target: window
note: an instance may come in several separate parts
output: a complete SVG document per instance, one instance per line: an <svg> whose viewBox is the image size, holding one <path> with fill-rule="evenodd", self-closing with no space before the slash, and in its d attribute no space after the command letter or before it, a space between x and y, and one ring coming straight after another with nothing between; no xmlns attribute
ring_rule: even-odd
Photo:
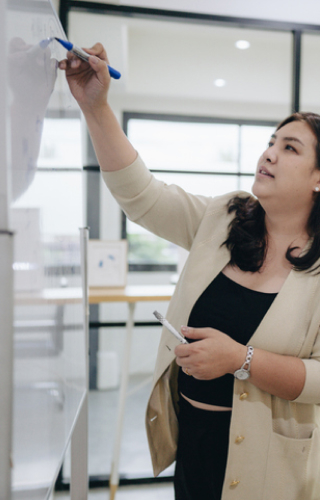
<svg viewBox="0 0 320 500"><path fill-rule="evenodd" d="M82 169L81 144L81 123L80 118L45 118L38 161L38 168L73 169Z"/></svg>
<svg viewBox="0 0 320 500"><path fill-rule="evenodd" d="M178 184L190 193L214 196L241 189L250 192L258 159L266 147L270 136L274 129L276 123L258 122L252 123L232 121L171 116L133 114L127 113L124 117L124 127L129 139L134 145L149 168L157 177L169 184ZM123 237L127 237L129 244L129 265L131 270L175 270L179 260L179 251L176 246L154 235L127 219L124 229Z"/></svg>
<svg viewBox="0 0 320 500"><path fill-rule="evenodd" d="M40 151L37 164L37 170L34 180L22 196L13 203L12 209L37 209L39 214L43 262L45 274L72 274L80 272L79 236L78 228L83 226L83 203L81 141L81 129L80 118L45 118L43 128Z"/></svg>

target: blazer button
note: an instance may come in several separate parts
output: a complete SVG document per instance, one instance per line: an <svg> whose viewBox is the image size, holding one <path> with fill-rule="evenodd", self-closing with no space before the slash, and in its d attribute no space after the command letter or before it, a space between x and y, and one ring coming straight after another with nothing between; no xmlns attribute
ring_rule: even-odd
<svg viewBox="0 0 320 500"><path fill-rule="evenodd" d="M232 482L231 480L230 486L233 487L237 486L240 482L240 480L233 480Z"/></svg>
<svg viewBox="0 0 320 500"><path fill-rule="evenodd" d="M244 436L237 436L235 440L236 445L237 444L240 444L245 438Z"/></svg>
<svg viewBox="0 0 320 500"><path fill-rule="evenodd" d="M241 393L241 394L239 398L241 401L246 399L248 397L249 393L248 392L245 392Z"/></svg>

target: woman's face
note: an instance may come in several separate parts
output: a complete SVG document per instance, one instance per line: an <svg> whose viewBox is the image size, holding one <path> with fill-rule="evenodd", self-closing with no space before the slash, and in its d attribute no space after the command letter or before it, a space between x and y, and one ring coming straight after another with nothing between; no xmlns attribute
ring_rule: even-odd
<svg viewBox="0 0 320 500"><path fill-rule="evenodd" d="M274 133L271 137L268 147L259 160L252 190L253 194L264 204L264 202L273 203L277 208L287 210L306 208L311 209L313 202L314 189L316 186L320 187L320 172L316 167L316 139L313 133L307 124L303 122L295 121L284 126Z"/></svg>

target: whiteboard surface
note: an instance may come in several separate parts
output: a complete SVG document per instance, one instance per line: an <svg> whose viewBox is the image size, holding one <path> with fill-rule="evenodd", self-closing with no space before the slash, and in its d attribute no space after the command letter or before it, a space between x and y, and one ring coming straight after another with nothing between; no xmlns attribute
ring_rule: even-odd
<svg viewBox="0 0 320 500"><path fill-rule="evenodd" d="M43 124L46 116L62 117L75 108L63 74L58 71L57 61L65 57L65 51L55 40L43 48L39 42L49 37L66 38L50 0L8 0L7 7L7 113L9 128L11 184L9 222L11 228L15 230L14 247L14 379L12 499L45 499L49 497L64 456L79 409L86 393L85 366L86 361L81 283L79 227L83 226L82 209L70 213L69 207L72 202L72 195L60 197L65 175L60 167L51 166L48 179L38 163L43 133ZM59 299L59 291L63 287L74 288L77 292L64 301ZM44 215L44 204L46 212L51 207L52 214L56 210L54 227ZM31 205L29 193L38 191L42 185L42 197L38 195ZM50 301L36 299L51 295ZM68 214L68 230L64 223ZM81 176L78 171L76 187ZM49 182L54 174L56 182Z"/></svg>

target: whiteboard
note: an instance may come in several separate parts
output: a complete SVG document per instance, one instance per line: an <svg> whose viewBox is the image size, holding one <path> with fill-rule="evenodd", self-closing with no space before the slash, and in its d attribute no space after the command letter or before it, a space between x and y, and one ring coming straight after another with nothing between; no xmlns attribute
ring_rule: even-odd
<svg viewBox="0 0 320 500"><path fill-rule="evenodd" d="M12 499L32 500L49 498L74 427L79 410L86 395L86 355L82 289L80 266L80 240L79 227L83 227L82 175L78 164L67 172L62 168L63 160L55 163L55 151L60 151L59 134L46 133L46 120L67 121L66 134L71 130L70 112L73 120L77 120L77 109L66 84L64 74L57 69L57 61L65 58L65 50L54 40L47 45L41 42L50 37L66 38L50 0L8 0L6 10L7 66L7 129L11 185L9 189L9 227L15 232L13 268L14 280L14 366L12 476ZM50 167L41 159L41 155L54 155Z"/></svg>

